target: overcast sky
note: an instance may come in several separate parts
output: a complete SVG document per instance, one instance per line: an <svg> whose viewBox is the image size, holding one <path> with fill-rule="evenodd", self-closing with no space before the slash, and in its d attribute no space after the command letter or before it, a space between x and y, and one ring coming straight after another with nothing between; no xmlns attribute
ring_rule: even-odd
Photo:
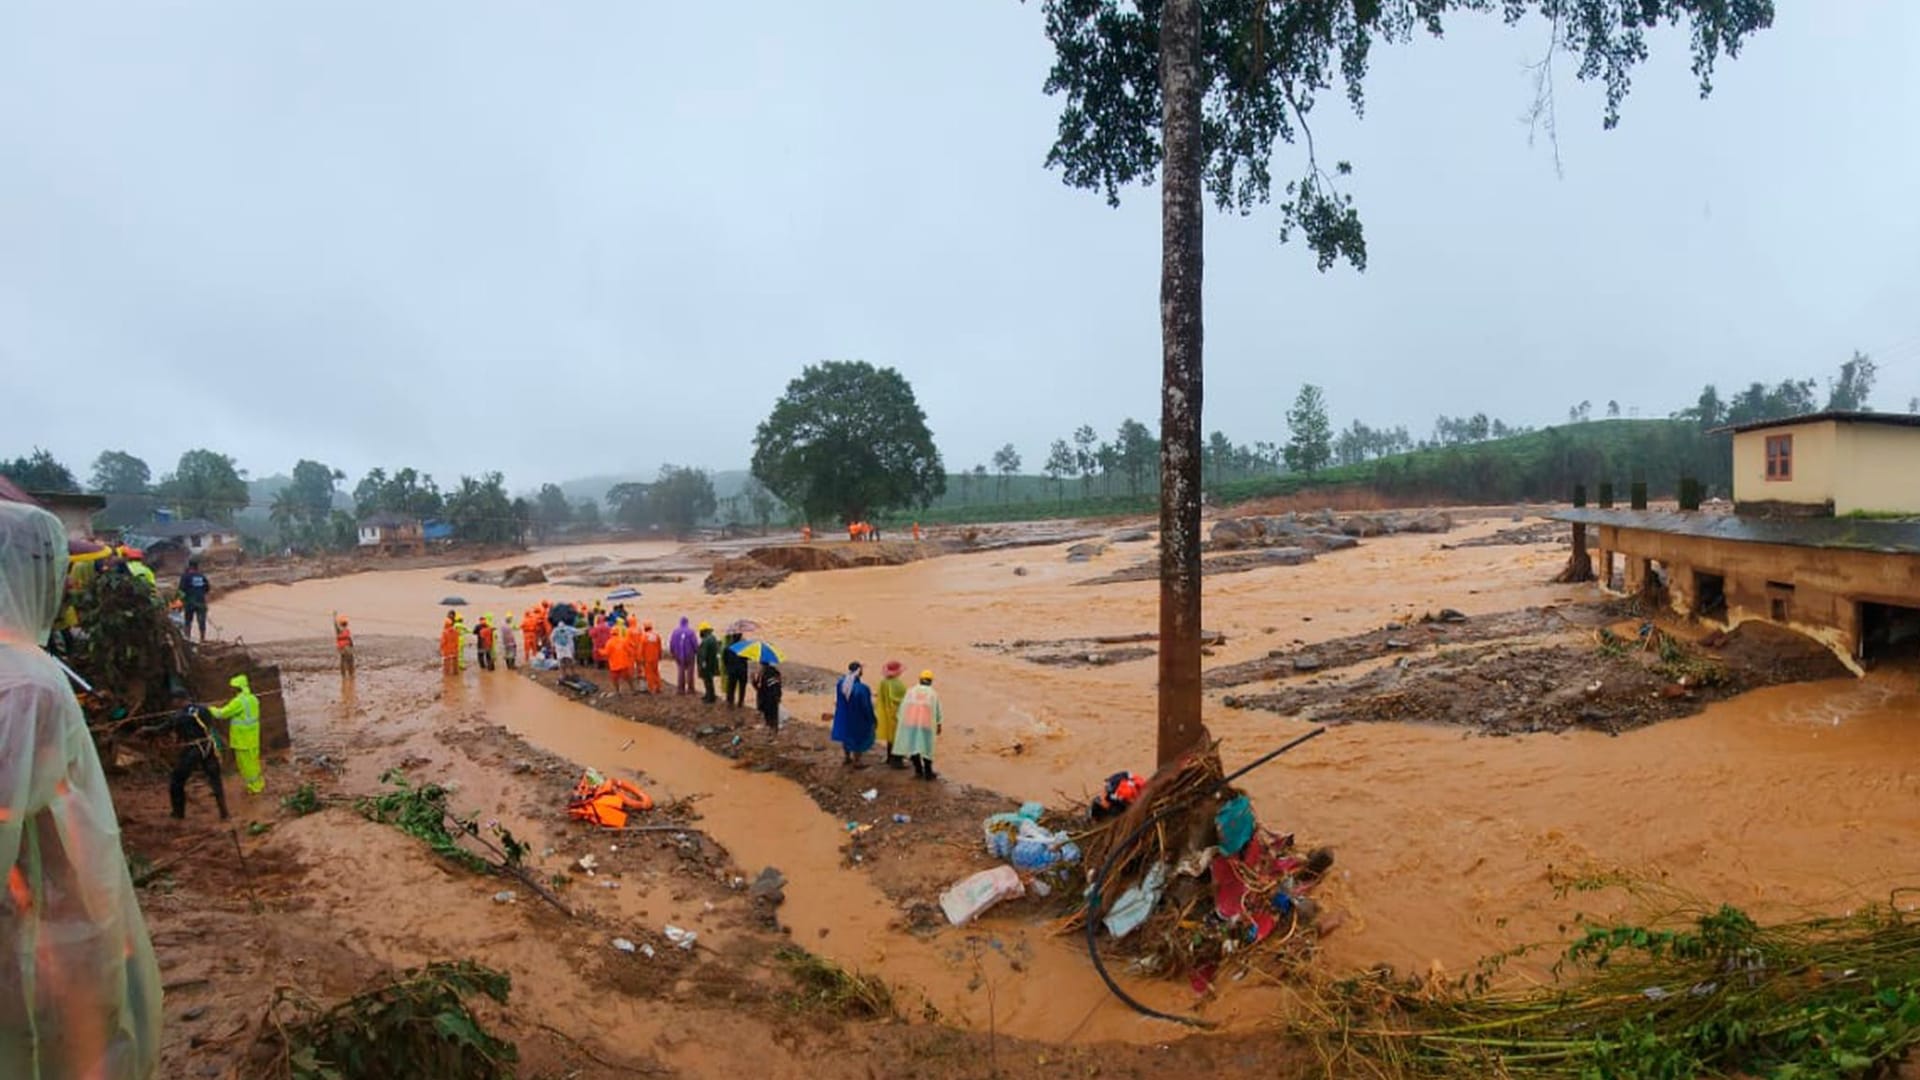
<svg viewBox="0 0 1920 1080"><path fill-rule="evenodd" d="M1036 471L1048 441L1087 421L1107 435L1128 414L1158 424L1157 193L1136 189L1116 212L1042 167L1060 104L1040 93L1050 57L1037 5L1001 0L482 3L373 0L92 3L65 1L0 7L0 456L45 445L82 475L101 448L127 448L163 472L191 445L229 451L256 477L312 456L348 471L413 463L443 480L499 467L515 489L594 472L745 465L754 427L802 364L832 357L898 367L913 382L951 469L971 466L1011 439ZM1660 36L1615 132L1601 132L1599 95L1560 70L1561 177L1521 120L1545 29L1458 17L1448 38L1377 52L1363 122L1330 95L1315 123L1326 156L1352 160L1371 268L1318 274L1305 248L1277 244L1274 213L1207 220L1207 424L1243 441L1284 439L1283 412L1303 379L1323 384L1334 416L1429 430L1435 415L1485 411L1516 423L1551 424L1582 398L1659 415L1691 402L1700 385L1828 373L1856 347L1881 360L1876 406L1902 409L1920 390L1920 2L1783 0L1776 24L1718 72L1713 98L1698 101L1682 36Z"/></svg>

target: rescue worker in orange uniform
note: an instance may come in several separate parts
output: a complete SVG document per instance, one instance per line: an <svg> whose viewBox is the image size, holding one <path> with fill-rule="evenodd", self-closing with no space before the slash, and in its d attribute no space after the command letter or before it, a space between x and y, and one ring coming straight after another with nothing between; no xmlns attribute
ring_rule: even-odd
<svg viewBox="0 0 1920 1080"><path fill-rule="evenodd" d="M352 638L347 618L336 613L334 619L337 649L342 677L349 680L353 678L355 673L355 663Z"/></svg>
<svg viewBox="0 0 1920 1080"><path fill-rule="evenodd" d="M441 631L439 647L443 663L443 675L452 676L459 674L459 656L461 644L460 630L455 621L453 613L449 612Z"/></svg>
<svg viewBox="0 0 1920 1080"><path fill-rule="evenodd" d="M526 654L530 663L538 655L540 643L539 609L535 607L523 612L521 630Z"/></svg>
<svg viewBox="0 0 1920 1080"><path fill-rule="evenodd" d="M661 638L654 630L651 621L643 622L639 645L639 653L648 693L653 694L661 694L663 687L660 669L660 663L663 653L663 643Z"/></svg>
<svg viewBox="0 0 1920 1080"><path fill-rule="evenodd" d="M607 642L605 653L613 692L619 694L623 683L630 689L636 689L634 682L638 660L636 640L629 635L625 624L618 624L613 627Z"/></svg>

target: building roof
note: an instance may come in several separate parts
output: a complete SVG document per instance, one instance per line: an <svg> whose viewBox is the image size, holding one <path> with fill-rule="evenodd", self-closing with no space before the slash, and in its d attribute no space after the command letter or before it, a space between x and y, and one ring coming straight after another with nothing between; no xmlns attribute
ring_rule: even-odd
<svg viewBox="0 0 1920 1080"><path fill-rule="evenodd" d="M1908 427L1920 427L1920 414L1911 414L1837 410L1826 410L1794 416L1741 422L1711 429L1711 433L1741 433L1754 430L1829 421Z"/></svg>
<svg viewBox="0 0 1920 1080"><path fill-rule="evenodd" d="M56 492L36 491L28 493L29 497L47 509L66 508L90 511L96 511L104 508L106 504L105 496L76 492Z"/></svg>
<svg viewBox="0 0 1920 1080"><path fill-rule="evenodd" d="M1894 521L1825 517L1763 517L1695 512L1650 511L1584 508L1550 511L1548 518L1578 524L1599 525L1721 540L1920 556L1920 519Z"/></svg>
<svg viewBox="0 0 1920 1080"><path fill-rule="evenodd" d="M234 526L222 525L203 519L186 519L178 521L158 522L147 523L136 528L142 534L161 539L166 539L215 533L237 534L237 530Z"/></svg>
<svg viewBox="0 0 1920 1080"><path fill-rule="evenodd" d="M371 526L383 528L417 526L421 523L419 518L391 512L382 511L371 515L363 519L358 523L362 526Z"/></svg>

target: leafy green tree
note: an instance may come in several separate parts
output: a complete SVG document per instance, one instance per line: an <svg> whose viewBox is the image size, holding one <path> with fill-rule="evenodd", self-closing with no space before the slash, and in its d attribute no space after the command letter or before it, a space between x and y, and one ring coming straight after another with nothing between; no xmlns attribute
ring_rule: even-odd
<svg viewBox="0 0 1920 1080"><path fill-rule="evenodd" d="M445 511L455 537L461 540L486 543L503 543L518 542L522 534L524 519L506 493L503 475L495 470L478 479L463 475L458 486L445 500Z"/></svg>
<svg viewBox="0 0 1920 1080"><path fill-rule="evenodd" d="M673 530L676 535L686 536L696 525L714 515L717 504L710 476L705 469L663 465L648 497L656 509L660 523Z"/></svg>
<svg viewBox="0 0 1920 1080"><path fill-rule="evenodd" d="M1326 466L1331 459L1331 429L1321 388L1312 384L1303 384L1292 408L1285 414L1290 436L1284 451L1284 458L1290 471L1311 475Z"/></svg>
<svg viewBox="0 0 1920 1080"><path fill-rule="evenodd" d="M574 519L574 508L560 487L552 482L542 485L533 502L533 529L536 539L545 540L554 533L566 527Z"/></svg>
<svg viewBox="0 0 1920 1080"><path fill-rule="evenodd" d="M1633 67L1647 56L1647 32L1658 22L1689 23L1694 68L1704 94L1719 54L1736 55L1745 36L1772 23L1771 0L1461 0L1331 0L1319 3L1271 3L1266 0L1044 0L1046 31L1056 53L1045 91L1066 98L1048 162L1072 186L1101 190L1114 203L1120 187L1160 179L1162 200L1161 645L1159 656L1158 757L1164 764L1202 741L1200 670L1201 600L1202 234L1206 193L1223 209L1248 210L1269 200L1274 143L1304 138L1304 160L1280 207L1282 239L1299 232L1324 271L1340 258L1364 269L1367 248L1357 211L1336 185L1351 170L1345 161L1322 167L1307 120L1314 105L1340 78L1352 107L1360 109L1372 44L1409 40L1422 30L1438 38L1449 11L1498 11L1510 25L1537 11L1550 20L1552 46L1579 54L1578 77L1604 80L1606 127L1616 124ZM1545 80L1534 110L1552 132L1551 85Z"/></svg>
<svg viewBox="0 0 1920 1080"><path fill-rule="evenodd" d="M1863 411L1869 408L1869 399L1877 374L1877 364L1867 355L1856 350L1850 359L1842 363L1837 377L1828 381L1829 393L1826 408L1830 410Z"/></svg>
<svg viewBox="0 0 1920 1080"><path fill-rule="evenodd" d="M306 520L316 525L325 521L331 512L337 483L345 478L344 473L316 461L302 459L294 466L289 487L294 492Z"/></svg>
<svg viewBox="0 0 1920 1080"><path fill-rule="evenodd" d="M223 523L230 523L234 513L248 505L249 499L244 470L239 469L231 456L204 449L193 449L182 454L173 473L161 479L158 491L182 517L207 519Z"/></svg>
<svg viewBox="0 0 1920 1080"><path fill-rule="evenodd" d="M1121 424L1117 432L1115 444L1118 468L1126 475L1129 494L1136 495L1153 471L1156 460L1160 453L1160 445L1146 425L1128 417Z"/></svg>
<svg viewBox="0 0 1920 1080"><path fill-rule="evenodd" d="M1064 478L1076 470L1076 455L1066 439L1056 439L1050 446L1048 458L1043 471L1055 484L1057 498L1064 502Z"/></svg>
<svg viewBox="0 0 1920 1080"><path fill-rule="evenodd" d="M72 472L44 449L36 447L30 456L19 457L10 461L0 460L0 475L4 475L28 492L71 493L78 492L80 487Z"/></svg>
<svg viewBox="0 0 1920 1080"><path fill-rule="evenodd" d="M410 467L402 467L389 478L384 469L376 467L368 472L354 489L355 513L361 519L383 512L425 519L440 517L445 508L445 498L430 475L420 473Z"/></svg>
<svg viewBox="0 0 1920 1080"><path fill-rule="evenodd" d="M1099 460L1095 453L1098 437L1091 425L1083 424L1074 430L1073 437L1076 468L1082 480L1082 495L1086 495L1090 490L1092 479L1099 469Z"/></svg>
<svg viewBox="0 0 1920 1080"><path fill-rule="evenodd" d="M862 520L889 509L927 505L945 492L946 479L941 459L909 382L897 371L860 362L828 361L806 367L787 387L768 418L757 427L751 473L782 501L798 508L813 522Z"/></svg>
<svg viewBox="0 0 1920 1080"><path fill-rule="evenodd" d="M1006 493L1008 481L1018 472L1021 466L1021 456L1012 443L1006 443L993 454L994 467L999 476L1000 498L1003 503L1007 501Z"/></svg>
<svg viewBox="0 0 1920 1080"><path fill-rule="evenodd" d="M617 524L630 528L643 528L655 522L650 497L653 484L638 482L624 482L611 486L605 497L606 506Z"/></svg>
<svg viewBox="0 0 1920 1080"><path fill-rule="evenodd" d="M291 545L297 542L304 510L298 495L292 486L288 485L276 492L272 500L269 511L269 520L279 532L280 539L283 544Z"/></svg>
<svg viewBox="0 0 1920 1080"><path fill-rule="evenodd" d="M601 526L601 515L598 503L591 500L580 500L574 508L572 516L574 523L587 531L597 531Z"/></svg>
<svg viewBox="0 0 1920 1080"><path fill-rule="evenodd" d="M151 470L143 459L124 451L108 450L102 452L93 463L90 486L94 492L105 495L148 495L151 487Z"/></svg>
<svg viewBox="0 0 1920 1080"><path fill-rule="evenodd" d="M93 464L89 486L92 491L105 497L106 505L94 518L94 526L102 528L123 528L149 521L156 501L152 495L151 470L143 459L124 451L108 450L101 453Z"/></svg>

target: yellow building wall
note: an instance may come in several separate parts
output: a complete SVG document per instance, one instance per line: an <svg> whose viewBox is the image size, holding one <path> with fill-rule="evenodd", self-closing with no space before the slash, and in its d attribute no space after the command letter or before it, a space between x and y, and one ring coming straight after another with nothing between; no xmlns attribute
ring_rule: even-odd
<svg viewBox="0 0 1920 1080"><path fill-rule="evenodd" d="M1920 428L1856 423L1837 425L1837 467L1834 473L1834 500L1837 515L1859 511L1871 513L1899 512L1920 513ZM1764 474L1764 449L1762 444L1761 470Z"/></svg>
<svg viewBox="0 0 1920 1080"><path fill-rule="evenodd" d="M1837 445L1839 425L1832 420L1814 423L1782 426L1734 434L1733 446L1734 495L1736 503L1781 502L1820 506L1834 500L1839 449ZM1792 480L1768 481L1766 474L1765 439L1780 435L1793 435Z"/></svg>

